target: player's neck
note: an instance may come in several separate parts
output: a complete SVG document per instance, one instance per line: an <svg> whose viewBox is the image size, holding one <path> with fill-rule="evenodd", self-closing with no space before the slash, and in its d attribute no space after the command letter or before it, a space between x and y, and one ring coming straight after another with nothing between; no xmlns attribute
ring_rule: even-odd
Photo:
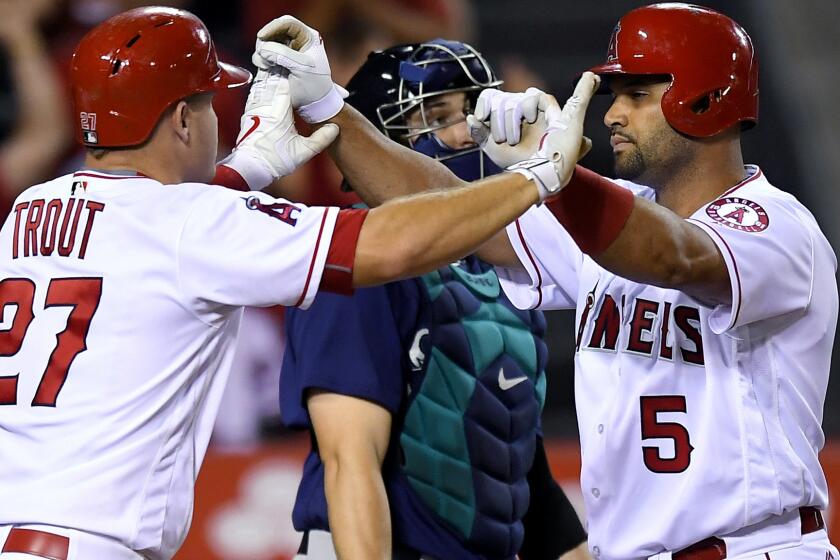
<svg viewBox="0 0 840 560"><path fill-rule="evenodd" d="M689 217L700 208L712 201L744 179L747 173L745 169L739 142L734 144L721 143L715 146L709 146L688 164L682 166L665 180L656 191L656 199L658 203L683 217Z"/></svg>
<svg viewBox="0 0 840 560"><path fill-rule="evenodd" d="M145 145L141 147L115 150L106 150L98 153L89 151L85 156L84 167L106 171L134 171L153 179L163 184L178 184L186 181L183 166L172 158L151 146Z"/></svg>

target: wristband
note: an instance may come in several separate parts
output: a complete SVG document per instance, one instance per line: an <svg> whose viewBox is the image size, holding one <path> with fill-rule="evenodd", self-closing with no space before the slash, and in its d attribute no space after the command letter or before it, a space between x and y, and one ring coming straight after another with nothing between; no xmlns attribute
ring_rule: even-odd
<svg viewBox="0 0 840 560"><path fill-rule="evenodd" d="M583 252L595 256L607 249L616 239L626 223L633 209L635 198L632 192L597 174L577 164L569 182L557 195L546 201L546 206L571 236Z"/></svg>
<svg viewBox="0 0 840 560"><path fill-rule="evenodd" d="M244 180L247 184L249 189L253 191L259 191L271 184L275 177L272 173L269 165L262 161L261 157L257 155L252 151L245 147L241 147L236 149L228 156L218 163L236 171Z"/></svg>
<svg viewBox="0 0 840 560"><path fill-rule="evenodd" d="M318 100L298 108L298 113L303 120L310 124L323 122L335 116L342 108L344 104L344 100L341 93L334 83L333 86L325 96Z"/></svg>

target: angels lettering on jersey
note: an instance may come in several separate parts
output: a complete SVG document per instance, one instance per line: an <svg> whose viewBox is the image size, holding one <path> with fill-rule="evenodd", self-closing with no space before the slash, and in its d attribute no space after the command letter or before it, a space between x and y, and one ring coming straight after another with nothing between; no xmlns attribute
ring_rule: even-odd
<svg viewBox="0 0 840 560"><path fill-rule="evenodd" d="M628 298L623 294L618 299L606 291L599 294L597 283L588 294L582 310L576 338L576 351L620 351L668 360L678 359L687 364L704 366L703 342L699 307L663 301L654 301L640 297Z"/></svg>

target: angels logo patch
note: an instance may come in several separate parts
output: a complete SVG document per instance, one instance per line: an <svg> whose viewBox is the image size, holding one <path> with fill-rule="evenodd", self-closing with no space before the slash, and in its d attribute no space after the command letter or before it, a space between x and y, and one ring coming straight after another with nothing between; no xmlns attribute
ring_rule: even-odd
<svg viewBox="0 0 840 560"><path fill-rule="evenodd" d="M245 202L246 207L251 210L256 210L290 225L295 226L297 222L297 216L300 212L300 208L292 204L284 202L268 203L270 204L263 203L257 196L253 196L246 197L242 197Z"/></svg>
<svg viewBox="0 0 840 560"><path fill-rule="evenodd" d="M717 222L734 229L747 232L763 232L769 225L769 217L761 205L746 199L735 197L727 197L715 201L706 208L706 214Z"/></svg>

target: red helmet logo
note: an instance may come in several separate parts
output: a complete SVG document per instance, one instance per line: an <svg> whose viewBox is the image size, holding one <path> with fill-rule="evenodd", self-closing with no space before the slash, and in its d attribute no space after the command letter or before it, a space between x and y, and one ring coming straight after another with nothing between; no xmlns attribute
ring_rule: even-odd
<svg viewBox="0 0 840 560"><path fill-rule="evenodd" d="M607 63L618 60L618 49L617 45L618 39L618 35L621 30L621 24L619 21L616 25L611 35L608 47L606 59Z"/></svg>

